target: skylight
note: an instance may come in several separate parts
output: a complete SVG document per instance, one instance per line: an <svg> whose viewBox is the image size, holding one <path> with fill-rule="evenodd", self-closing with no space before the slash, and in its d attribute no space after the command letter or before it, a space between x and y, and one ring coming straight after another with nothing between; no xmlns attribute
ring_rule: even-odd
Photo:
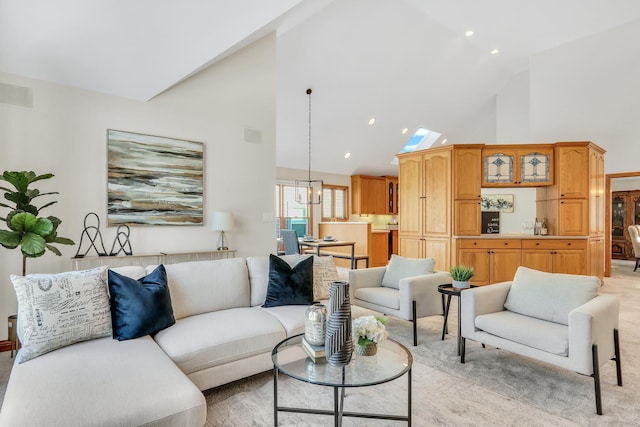
<svg viewBox="0 0 640 427"><path fill-rule="evenodd" d="M418 128L412 137L411 137L400 151L400 153L410 152L414 151L428 148L432 146L442 134L422 128Z"/></svg>
<svg viewBox="0 0 640 427"><path fill-rule="evenodd" d="M427 129L422 128L418 128L416 132L411 137L398 153L412 152L418 150L426 149L431 147L441 136L441 134ZM397 157L394 157L391 162L391 164L397 165L398 161Z"/></svg>

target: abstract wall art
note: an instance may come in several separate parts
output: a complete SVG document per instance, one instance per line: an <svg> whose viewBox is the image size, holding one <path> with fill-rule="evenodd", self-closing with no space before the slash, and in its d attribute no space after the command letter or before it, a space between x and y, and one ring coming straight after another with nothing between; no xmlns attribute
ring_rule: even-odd
<svg viewBox="0 0 640 427"><path fill-rule="evenodd" d="M145 225L203 225L204 143L108 129L107 134L108 156L108 226L126 225L130 226Z"/></svg>

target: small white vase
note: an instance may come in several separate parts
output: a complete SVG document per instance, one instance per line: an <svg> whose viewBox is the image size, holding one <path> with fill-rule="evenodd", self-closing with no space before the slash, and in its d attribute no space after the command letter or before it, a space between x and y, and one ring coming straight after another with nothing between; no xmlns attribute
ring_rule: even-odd
<svg viewBox="0 0 640 427"><path fill-rule="evenodd" d="M459 289L465 289L470 287L470 281L459 281L453 280L453 287Z"/></svg>

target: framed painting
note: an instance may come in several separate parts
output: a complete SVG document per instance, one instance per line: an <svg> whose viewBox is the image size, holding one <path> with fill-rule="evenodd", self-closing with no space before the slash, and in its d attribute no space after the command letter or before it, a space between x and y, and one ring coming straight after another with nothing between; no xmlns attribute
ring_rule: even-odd
<svg viewBox="0 0 640 427"><path fill-rule="evenodd" d="M204 143L109 129L107 133L108 159L108 226L126 225L203 225Z"/></svg>
<svg viewBox="0 0 640 427"><path fill-rule="evenodd" d="M481 196L481 211L495 211L508 213L514 211L514 198L513 194L487 194Z"/></svg>

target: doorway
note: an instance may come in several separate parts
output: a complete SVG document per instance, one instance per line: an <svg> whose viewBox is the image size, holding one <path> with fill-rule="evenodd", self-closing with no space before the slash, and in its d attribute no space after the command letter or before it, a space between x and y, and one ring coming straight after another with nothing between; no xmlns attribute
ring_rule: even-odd
<svg viewBox="0 0 640 427"><path fill-rule="evenodd" d="M612 190L613 181L617 179L640 178L640 172L628 172L624 173L605 174L606 183L605 220L605 277L611 277L612 245Z"/></svg>

